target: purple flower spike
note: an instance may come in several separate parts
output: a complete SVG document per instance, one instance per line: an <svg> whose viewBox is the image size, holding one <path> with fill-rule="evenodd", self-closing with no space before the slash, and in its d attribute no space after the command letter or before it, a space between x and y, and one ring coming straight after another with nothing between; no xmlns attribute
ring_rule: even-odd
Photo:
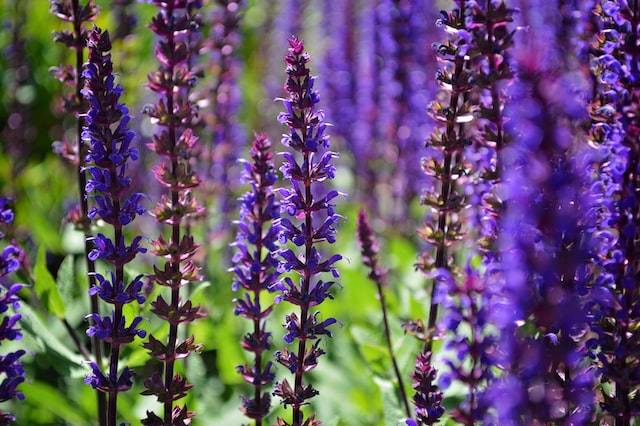
<svg viewBox="0 0 640 426"><path fill-rule="evenodd" d="M464 277L460 280L455 280L451 277L442 279L439 290L442 294L444 314L439 323L443 333L448 333L445 348L450 355L444 360L448 370L440 377L441 387L445 388L454 381L468 387L467 396L464 402L451 411L451 417L461 424L472 425L481 422L492 423L484 395L486 387L493 379L495 337L489 330L490 291L487 287L487 278L466 265Z"/></svg>
<svg viewBox="0 0 640 426"><path fill-rule="evenodd" d="M634 417L640 415L640 364L637 349L640 345L640 335L636 325L640 323L640 295L637 278L640 273L639 263L640 251L638 224L640 220L640 198L638 194L640 163L640 151L638 143L640 120L635 112L640 107L640 74L637 50L634 45L640 36L637 23L640 16L639 2L615 1L601 1L596 8L596 23L600 30L592 47L592 71L595 78L597 91L590 108L592 122L590 142L597 152L598 159L590 187L597 204L589 218L596 248L593 258L591 292L588 314L595 337L587 342L602 382L612 384L612 392L603 392L602 410L615 418L616 425L629 425Z"/></svg>
<svg viewBox="0 0 640 426"><path fill-rule="evenodd" d="M142 237L135 237L130 246L125 242L124 227L145 210L138 204L142 196L130 192L130 180L126 174L127 163L137 157L137 150L130 145L135 134L126 127L130 119L127 108L119 101L123 89L115 84L110 52L111 44L109 33L96 27L88 34L89 60L84 69L83 75L85 83L82 93L90 107L84 118L85 125L82 135L89 148L86 159L90 176L86 187L98 201L95 216L101 218L113 228L113 238L100 234L92 241L94 248L88 255L91 260L101 259L112 266L111 281L98 273L94 274L96 279L89 291L91 295L99 297L114 308L109 316L101 316L97 313L91 313L92 322L86 333L105 341L110 349L109 373L96 375L95 370L100 371L101 366L95 364L93 378L87 381L96 389L108 395L106 424L115 425L117 421L117 398L119 393L129 389L119 381L125 376L124 382L130 383L132 373L126 367L118 380L119 355L123 346L133 341L135 337L143 337L145 333L137 328L141 318L134 319L128 327L123 312L123 306L133 301L140 303L144 301L139 276L130 283L125 282L125 265L132 261L138 253L146 251L139 246ZM96 377L108 377L108 384L96 385Z"/></svg>
<svg viewBox="0 0 640 426"><path fill-rule="evenodd" d="M158 96L155 104L146 106L145 111L157 126L153 141L147 146L156 153L161 161L154 169L155 177L166 191L156 205L153 214L159 224L170 230L170 236L167 241L162 234L153 242L153 252L162 264L154 266L154 279L156 284L163 287L170 296L160 294L151 304L153 313L167 323L169 330L166 342L162 342L151 334L143 346L149 351L150 355L161 363L162 369L151 374L144 383L146 389L142 394L155 396L156 400L163 405L162 417L149 410L141 423L147 426L164 425L178 425L190 422L194 414L188 410L186 405L178 405L176 401L185 398L192 386L180 373L175 373L177 360L184 359L195 351L200 351L202 346L195 343L193 337L179 338L179 326L186 330L190 323L204 316L205 312L189 300L181 299L181 288L190 284L201 281L200 269L193 260L198 248L185 225L187 221L201 215L204 209L195 199L193 190L201 183L195 171L196 151L199 147L199 139L195 131L198 110L192 99L193 89L198 81L195 66L200 41L198 12L203 3L197 0L153 0L159 12L153 18L150 27L157 37L156 56L158 63L158 70L148 74L148 86Z"/></svg>
<svg viewBox="0 0 640 426"><path fill-rule="evenodd" d="M326 189L326 182L333 178L335 169L330 161L338 155L329 151L329 137L325 132L326 126L323 111L316 109L320 98L314 88L315 77L311 76L307 65L310 59L301 40L294 37L289 39L289 51L285 58L288 77L285 86L288 97L282 100L285 110L277 118L290 129L283 137L282 144L291 149L284 154L284 163L281 170L291 186L280 190L282 209L290 217L281 219L282 230L280 236L281 243L289 241L294 245L281 251L281 264L278 270L292 272L293 276L273 286L282 292L280 299L300 308L300 312L287 315L284 325L287 331L285 342L289 344L298 341L297 356L286 349L276 353L276 359L295 375L293 388L286 378L276 384L274 395L279 396L285 406L291 405L293 410L292 423L278 418L279 425L304 426L318 425L319 421L312 414L305 419L301 407L318 393L311 384L304 384L304 375L316 367L318 358L325 353L318 346L320 335L332 336L329 327L337 321L332 318L321 320L318 312L311 309L332 296L327 291L334 282L324 282L318 278L329 271L335 279L338 275L335 264L342 256L336 255L326 258L320 254L318 247L323 241L330 244L335 241L335 226L341 217L335 213L333 200L339 193ZM314 340L315 344L309 347L307 343Z"/></svg>
<svg viewBox="0 0 640 426"><path fill-rule="evenodd" d="M208 46L210 53L210 69L215 81L208 97L211 101L210 114L206 119L210 124L212 131L212 139L208 148L209 162L207 172L211 178L208 182L215 186L211 189L218 195L219 210L222 214L218 221L220 230L225 229L230 221L229 216L235 203L233 191L239 178L234 167L241 152L246 143L245 131L239 123L238 116L241 105L241 95L238 80L243 67L238 55L238 50L241 40L240 26L246 5L246 0L215 0Z"/></svg>
<svg viewBox="0 0 640 426"><path fill-rule="evenodd" d="M578 143L569 122L586 118L574 85L574 75L566 76L563 63L564 53L547 40L558 24L555 3L521 1L518 25L529 29L517 35L513 50L514 66L517 77L508 92L510 99L504 113L513 139L502 151L503 166L501 175L506 208L500 220L499 254L503 279L490 283L496 287L490 308L490 319L500 332L496 350L496 363L505 371L487 390L487 398L495 410L498 424L590 424L594 410L593 375L588 365L582 336L587 332L587 317L582 303L586 292L583 271L592 250L592 242L582 221L592 207L593 201L585 189L587 182L582 162L587 144Z"/></svg>
<svg viewBox="0 0 640 426"><path fill-rule="evenodd" d="M470 38L468 30L469 1L459 0L456 7L450 12L442 12L438 25L445 28L448 35L447 41L436 45L436 50L442 65L437 78L442 90L442 101L433 101L429 108L429 113L436 122L438 126L426 142L427 156L422 159L422 167L428 178L426 189L421 201L427 208L427 222L418 232L427 244L417 266L432 278L431 298L428 323L428 330L430 334L435 328L439 305L437 296L439 280L436 276L442 271L451 271L454 265L451 249L464 234L460 217L467 204L461 186L460 178L469 173L464 158L464 149L469 140L469 128L474 119L475 105L468 99L473 86L473 74L469 68L469 56ZM431 341L426 344L431 348Z"/></svg>
<svg viewBox="0 0 640 426"><path fill-rule="evenodd" d="M444 413L444 409L442 405L443 396L435 383L437 373L431 364L431 354L426 348L418 356L416 362L415 370L412 376L413 382L413 388L416 392L413 399L416 410L415 419L410 418L405 421L407 426L415 426L432 425L437 423Z"/></svg>
<svg viewBox="0 0 640 426"><path fill-rule="evenodd" d="M22 254L21 248L11 244L5 247L0 254L0 344L6 340L18 340L23 337L18 325L21 315L17 312L20 307L20 298L17 294L24 285L19 284L6 284L6 279L20 267L19 259ZM25 353L24 349L0 355L0 402L5 402L14 399L21 400L25 397L16 387L25 380L25 372L19 360ZM13 222L14 216L10 198L0 197L0 231ZM9 424L14 422L15 418L11 413L0 410L0 424ZM4 234L0 232L0 238L4 238Z"/></svg>
<svg viewBox="0 0 640 426"><path fill-rule="evenodd" d="M270 142L264 134L257 134L254 138L250 153L251 161L243 161L245 181L251 185L251 190L241 197L240 218L235 246L236 252L233 258L235 276L234 289L242 288L245 292L243 299L237 299L235 313L248 319L253 322L253 331L243 337L242 348L254 354L254 366L246 365L236 367L245 380L254 387L253 397L242 396L242 411L248 417L255 420L256 425L260 426L270 409L271 403L270 393L262 391L274 380L271 362L264 363L265 353L271 349L271 333L266 331L266 318L272 310L272 306L262 307L260 295L264 291L273 291L278 279L278 246L280 207L272 188L277 178L274 168Z"/></svg>
<svg viewBox="0 0 640 426"><path fill-rule="evenodd" d="M387 350L392 363L397 382L400 399L404 407L407 416L411 416L411 411L404 386L404 382L393 349L393 344L389 324L384 289L386 282L387 271L380 267L378 259L379 244L373 230L370 226L368 216L363 208L358 214L357 231L357 236L361 246L361 253L363 264L369 268L369 279L373 281L376 285L378 297L380 303L384 328Z"/></svg>

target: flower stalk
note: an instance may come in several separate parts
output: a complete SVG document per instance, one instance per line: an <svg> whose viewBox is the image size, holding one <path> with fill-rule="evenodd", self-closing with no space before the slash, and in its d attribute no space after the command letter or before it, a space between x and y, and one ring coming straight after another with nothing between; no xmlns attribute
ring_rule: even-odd
<svg viewBox="0 0 640 426"><path fill-rule="evenodd" d="M194 414L186 407L173 404L186 396L193 386L175 370L175 361L187 358L192 352L201 350L202 346L195 343L192 336L179 341L178 330L180 324L188 324L205 315L199 306L194 306L190 300L181 299L180 289L190 283L202 281L198 267L192 259L198 248L193 238L185 229L185 221L202 213L203 209L194 198L192 191L201 182L193 169L194 150L198 147L199 141L194 129L197 110L190 100L189 95L196 82L196 76L192 63L194 52L191 44L198 30L198 24L196 12L200 5L198 1L159 0L154 2L159 10L151 24L151 29L159 38L156 54L159 64L159 70L148 75L148 87L159 95L157 102L145 108L145 112L159 128L149 147L164 160L153 169L156 180L168 191L168 195L163 195L153 211L156 220L170 228L170 236L167 241L162 235L153 242L153 254L166 260L162 267L154 266L154 279L156 284L168 288L170 293L169 302L160 294L152 304L152 312L170 325L168 338L165 344L151 334L144 346L152 357L163 364L162 372L155 372L145 380L143 395L154 395L164 408L162 417L149 410L142 422L145 426L176 425L189 423Z"/></svg>
<svg viewBox="0 0 640 426"><path fill-rule="evenodd" d="M235 278L234 290L245 289L244 297L236 299L235 314L252 321L254 330L243 337L242 346L245 350L254 353L253 367L246 364L236 367L245 380L254 387L254 397L243 396L243 413L248 417L255 420L255 426L261 426L270 408L270 394L262 391L275 380L271 361L264 362L266 353L271 349L271 333L266 330L266 320L274 306L263 307L261 297L262 291L273 291L273 287L279 277L277 270L278 263L278 238L280 230L277 221L280 216L280 207L276 199L273 187L277 179L273 163L273 154L271 150L271 143L264 134L256 134L250 152L251 162L244 162L244 178L252 187L241 199L240 218L235 246L237 250L233 258Z"/></svg>
<svg viewBox="0 0 640 426"><path fill-rule="evenodd" d="M304 375L316 367L319 357L325 353L319 346L321 335L332 336L329 327L337 322L335 318L319 319L319 312L312 309L332 296L330 291L336 281L323 281L319 276L330 272L334 279L339 276L334 264L342 258L338 253L324 259L318 249L319 244L325 242L331 244L335 242L336 225L340 218L335 212L333 201L340 193L325 188L325 182L335 177L335 168L331 163L337 154L329 150L329 137L325 133L327 125L323 120L323 113L316 108L320 98L314 88L315 78L311 76L307 65L310 59L301 40L294 37L289 39L289 49L285 59L288 78L285 85L288 97L281 100L286 110L279 115L279 121L288 127L290 133L283 136L282 143L292 151L283 153L284 163L281 168L284 177L290 181L291 187L280 189L282 209L290 217L281 217L281 243L290 242L301 249L299 254L290 248L282 248L280 271L293 273L293 277L286 277L274 286L281 292L280 299L299 307L299 314L293 313L286 316L284 327L288 330L283 340L288 344L297 343L297 349L295 353L285 349L276 353L276 360L294 374L293 388L286 378L276 384L274 395L279 396L285 406L292 405L292 424L278 418L279 425L306 426L318 425L319 421L312 414L305 419L302 406L319 393L311 384L305 384Z"/></svg>
<svg viewBox="0 0 640 426"><path fill-rule="evenodd" d="M76 116L76 139L75 147L65 142L54 142L54 150L64 156L65 151L76 169L79 199L79 210L73 218L75 225L84 235L84 250L89 288L94 288L96 284L95 271L95 263L89 256L91 249L91 221L88 216L89 207L86 186L87 181L85 160L86 148L83 141L82 134L84 124L83 116L87 111L88 106L83 98L82 91L84 84L83 78L84 52L87 45L87 31L84 26L95 19L97 12L97 8L93 0L89 0L82 6L78 0L51 0L51 12L63 21L68 22L72 25L72 30L67 30L55 33L54 39L75 51L75 67L59 67L53 69L55 76L62 82L73 87L73 93L64 99L64 111L72 111ZM96 390L100 426L105 426L106 402L105 394ZM91 350L95 361L98 365L102 365L102 346L98 337L94 335L91 340ZM100 315L99 299L96 294L89 294L91 314Z"/></svg>
<svg viewBox="0 0 640 426"><path fill-rule="evenodd" d="M117 422L117 394L128 390L132 385L133 372L126 366L119 375L119 356L123 346L134 341L135 337L143 337L147 334L138 327L142 317L135 317L128 326L123 313L124 305L132 302L143 303L141 274L127 284L125 274L125 265L133 261L137 254L147 252L140 245L142 237L136 236L128 246L125 240L124 227L145 211L139 204L143 196L139 193L130 193L131 179L126 174L127 163L138 158L138 150L131 146L135 135L127 126L130 120L127 108L118 101L123 91L120 86L115 85L110 52L111 44L109 33L96 27L88 34L89 59L83 70L84 87L81 91L90 108L84 117L83 140L90 145L86 159L89 175L86 186L87 193L93 193L95 204L87 214L90 219L99 218L112 227L113 233L111 238L101 233L92 238L93 250L87 255L92 261L103 260L112 266L109 278L95 272L95 285L89 288L90 295L96 295L106 303L113 306L111 314L105 317L93 312L87 317L92 320L86 335L97 337L108 345L110 351L108 373L103 373L101 365L91 362L92 373L86 377L85 382L94 388L108 395L106 420L107 426L115 426Z"/></svg>
<svg viewBox="0 0 640 426"><path fill-rule="evenodd" d="M385 338L387 349L397 381L399 396L407 417L411 417L411 411L402 377L393 348L393 343L388 318L387 307L384 290L387 272L379 266L378 258L379 244L371 227L365 210L360 210L358 217L357 229L358 237L361 247L361 253L363 262L369 269L369 279L375 283L382 314Z"/></svg>
<svg viewBox="0 0 640 426"><path fill-rule="evenodd" d="M428 217L431 222L424 225L418 232L428 245L417 266L433 278L430 299L430 307L427 328L428 333L433 333L438 315L437 289L438 285L438 271L445 270L451 272L453 268L452 255L448 250L462 235L459 214L466 204L457 181L465 174L463 160L464 149L467 142L466 128L473 119L473 107L469 100L469 94L473 88L472 74L469 70L468 54L470 39L467 24L468 5L466 0L456 0L457 7L450 12L443 12L438 25L444 27L450 36L448 41L437 46L438 59L445 64L437 75L438 82L448 97L448 103L444 104L437 102L431 104L429 112L438 125L426 143L428 155L423 161L423 168L429 179L426 192L423 196L422 202L428 209ZM426 345L429 350L432 345L432 339L428 338Z"/></svg>

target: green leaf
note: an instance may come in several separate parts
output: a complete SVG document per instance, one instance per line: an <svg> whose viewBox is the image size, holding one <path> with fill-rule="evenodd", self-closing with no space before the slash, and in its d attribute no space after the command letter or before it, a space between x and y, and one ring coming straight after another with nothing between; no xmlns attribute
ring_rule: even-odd
<svg viewBox="0 0 640 426"><path fill-rule="evenodd" d="M62 392L47 384L36 381L31 383L27 382L22 384L20 389L29 397L25 400L31 405L46 409L69 424L80 426L91 424L86 417L82 416L80 410L76 407L72 406Z"/></svg>
<svg viewBox="0 0 640 426"><path fill-rule="evenodd" d="M62 262L58 272L57 279L57 287L61 296L63 300L72 300L74 295L75 286L74 263L74 259L73 255L68 255Z"/></svg>
<svg viewBox="0 0 640 426"><path fill-rule="evenodd" d="M46 263L46 250L44 245L40 245L38 252L36 262L34 269L34 277L35 281L34 286L34 290L38 296L47 307L48 311L59 318L65 318L65 310L63 301L59 293L55 280L47 268Z"/></svg>
<svg viewBox="0 0 640 426"><path fill-rule="evenodd" d="M56 336L52 333L50 325L46 325L40 318L31 308L28 304L23 304L20 309L22 316L20 323L24 331L30 335L41 348L42 352L49 352L49 350L53 352L77 366L83 366L84 359L79 355L69 349L71 345L64 343Z"/></svg>

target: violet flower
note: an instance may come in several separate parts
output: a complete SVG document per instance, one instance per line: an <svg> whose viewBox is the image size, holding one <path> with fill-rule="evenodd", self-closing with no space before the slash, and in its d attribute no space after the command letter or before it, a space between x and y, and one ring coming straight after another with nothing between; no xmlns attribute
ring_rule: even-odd
<svg viewBox="0 0 640 426"><path fill-rule="evenodd" d="M507 115L513 140L503 151L504 166L502 175L506 207L500 226L500 258L504 278L495 293L491 308L491 320L500 331L497 349L497 363L504 371L503 377L493 383L487 394L501 424L561 423L574 424L589 424L593 411L594 402L592 373L585 363L585 351L580 339L586 331L586 316L581 302L585 285L582 272L589 257L590 241L580 221L592 204L589 194L584 191L586 180L582 174L580 146L573 145L574 137L570 123L584 119L585 112L572 84L563 72L563 53L546 39L557 23L554 8L537 2L522 2L520 24L529 27L529 33L518 38L513 50L518 78L510 88Z"/></svg>
<svg viewBox="0 0 640 426"><path fill-rule="evenodd" d="M135 301L139 303L145 299L140 293L139 278L126 284L125 267L136 255L147 251L139 245L141 237L135 237L128 246L125 240L124 226L130 223L136 216L145 213L139 202L142 194L130 193L130 178L126 173L127 163L138 158L138 150L131 145L135 134L127 128L130 118L127 108L118 101L123 89L114 83L113 67L110 53L111 45L109 34L95 27L88 35L89 59L82 74L85 84L82 93L89 105L89 111L84 117L84 126L82 137L89 147L86 159L89 178L86 187L87 192L92 193L96 205L87 213L90 219L101 219L113 228L112 238L100 233L91 240L94 248L87 256L92 260L102 260L112 265L113 274L109 278L95 272L96 281L89 289L90 295L95 295L114 307L109 316L101 316L96 313L90 314L91 324L86 335L95 336L106 343L110 350L109 370L106 374L102 372L100 364L92 363L92 373L86 377L85 382L100 391L108 394L106 422L110 426L117 425L117 394L131 388L132 371L126 366L118 373L119 354L123 346L132 342L137 337L145 337L145 331L136 328L142 318L136 317L129 324L123 314L124 304Z"/></svg>
<svg viewBox="0 0 640 426"><path fill-rule="evenodd" d="M421 173L420 162L416 160L422 152L424 142L432 128L430 121L424 113L424 107L434 95L427 82L436 70L430 67L434 59L427 56L429 45L434 41L428 35L427 30L435 19L432 3L419 0L394 0L391 9L391 35L394 43L393 56L390 60L393 71L393 83L395 87L391 100L392 106L389 127L383 130L382 136L387 139L386 145L390 150L384 154L394 166L391 172L391 193L395 210L390 213L394 224L401 224L407 219L408 207L424 187L423 173Z"/></svg>
<svg viewBox="0 0 640 426"><path fill-rule="evenodd" d="M314 89L315 77L311 76L307 65L310 59L301 40L293 37L288 40L290 48L285 58L288 77L285 86L289 98L282 99L285 109L279 116L279 121L288 127L289 133L283 136L282 143L291 150L283 153L284 161L281 170L286 178L290 180L291 187L280 189L282 210L290 217L281 218L280 242L290 241L294 247L282 249L280 271L292 273L273 287L281 292L280 299L299 307L300 312L287 315L284 326L287 331L284 339L287 344L298 343L295 352L284 349L276 354L277 361L286 367L295 377L292 387L286 378L276 384L274 394L280 397L285 406L291 405L293 409L292 424L280 418L278 424L297 426L318 425L319 421L312 415L304 416L301 407L318 393L310 383L305 384L304 375L316 367L319 357L325 353L319 346L321 335L331 336L330 326L337 322L334 318L321 319L318 311L313 309L332 296L329 291L336 283L332 280L339 276L334 264L342 258L338 253L328 257L320 255L319 244L325 242L331 244L335 242L336 225L341 217L336 213L333 201L340 193L326 188L326 182L334 178L336 170L331 161L338 155L329 150L329 138L325 131L324 113L316 108L320 98ZM332 273L329 281L320 278L326 273Z"/></svg>
<svg viewBox="0 0 640 426"><path fill-rule="evenodd" d="M148 87L159 95L156 103L145 107L145 112L158 125L158 129L149 148L163 159L153 170L155 177L168 194L161 197L153 212L157 221L169 227L171 231L168 241L161 235L152 243L154 255L166 260L162 267L154 266L155 283L170 290L169 302L161 293L152 304L152 312L170 325L167 341L163 342L151 335L144 345L152 357L163 364L162 371L153 373L144 381L145 389L142 395L154 395L164 408L162 417L149 410L142 421L143 425L152 426L188 424L193 414L186 406L174 405L174 402L186 397L192 386L185 378L175 371L175 362L201 349L201 345L195 344L192 336L181 341L178 337L179 324L188 324L205 315L203 311L189 300L181 300L180 289L192 282L202 281L198 268L192 259L198 247L185 228L185 220L200 214L203 209L194 198L192 191L201 182L194 170L194 157L199 141L193 129L197 110L190 100L190 93L196 82L196 76L192 68L193 52L191 43L198 30L196 11L202 6L201 1L168 0L153 0L159 10L151 22L151 29L159 39L156 51L160 69L148 75Z"/></svg>
<svg viewBox="0 0 640 426"><path fill-rule="evenodd" d="M444 361L447 368L439 378L440 388L447 389L453 381L467 388L465 400L451 412L451 418L462 425L472 425L480 423L493 424L494 419L490 417L487 401L484 394L487 386L494 378L492 370L495 366L494 352L495 338L490 327L490 280L467 264L463 278L456 280L447 270L442 273L447 275L440 278L439 298L445 313L439 324L443 331L448 333L445 345L448 355Z"/></svg>
<svg viewBox="0 0 640 426"><path fill-rule="evenodd" d="M20 299L17 293L24 285L15 283L8 285L4 284L4 279L20 268L20 259L22 252L20 248L13 244L7 244L0 253L0 278L3 282L0 286L0 342L8 340L18 340L23 337L18 326L21 316L18 312L20 305ZM5 402L16 399L21 401L25 396L16 388L25 380L25 372L19 360L25 353L22 349L0 355L0 402ZM14 216L13 211L10 205L11 201L5 197L0 197L0 238L4 237L3 228L13 222ZM0 424L9 424L15 422L15 417L8 411L0 410Z"/></svg>
<svg viewBox="0 0 640 426"><path fill-rule="evenodd" d="M432 425L437 423L444 413L444 409L442 405L443 395L436 384L436 377L437 373L431 364L431 354L426 347L418 356L416 362L415 370L412 376L413 382L413 388L416 392L413 399L416 410L415 418L408 418L405 422L407 426L413 426Z"/></svg>
<svg viewBox="0 0 640 426"><path fill-rule="evenodd" d="M450 38L444 43L437 45L437 53L443 65L437 76L443 95L444 103L436 101L430 105L429 112L438 125L426 143L427 155L422 161L422 166L428 178L427 187L421 202L428 208L426 224L418 231L427 244L419 262L419 267L433 279L428 323L427 328L430 333L434 330L438 311L437 287L443 271L453 271L453 254L449 251L454 243L462 237L462 224L459 219L461 210L465 207L465 199L458 180L465 174L464 149L469 137L466 132L473 119L474 107L469 99L469 93L473 89L472 74L469 69L468 52L470 48L471 37L467 27L468 0L457 0L455 8L450 12L442 12L438 25L445 28ZM431 348L431 340L426 344Z"/></svg>
<svg viewBox="0 0 640 426"><path fill-rule="evenodd" d="M636 47L639 35L640 6L637 2L615 1L602 1L596 9L597 24L601 29L593 45L592 70L596 78L597 92L590 109L592 121L591 142L600 155L591 188L597 200L594 216L593 237L598 247L593 260L593 279L589 309L591 329L597 336L588 342L602 382L613 384L613 395L603 391L601 406L605 412L615 417L616 425L629 425L633 417L640 415L640 362L638 362L637 349L640 344L640 334L634 330L640 321L640 295L637 286L639 248L637 224L640 219L640 200L637 193L640 160L637 143L638 117L627 112L636 110L640 104L638 92L640 81L639 55Z"/></svg>
<svg viewBox="0 0 640 426"><path fill-rule="evenodd" d="M401 373L393 350L393 346L387 311L387 307L384 292L387 272L379 266L378 258L379 244L370 224L366 213L363 209L359 211L357 227L357 234L361 247L361 253L364 265L368 267L370 271L368 277L376 284L378 297L381 307L385 338L388 352L398 384L398 389L401 401L404 407L407 417L411 417L411 410L408 401Z"/></svg>
<svg viewBox="0 0 640 426"><path fill-rule="evenodd" d="M378 216L379 212L378 199L376 192L380 175L380 151L378 143L372 142L381 140L378 134L377 117L380 112L378 106L380 86L379 81L380 72L376 53L379 45L378 40L381 29L377 24L376 1L368 7L361 8L356 18L356 24L359 29L355 34L357 48L354 68L356 73L354 95L355 121L351 124L353 128L350 143L352 148L356 183L354 186L357 191L356 195L367 207L372 214Z"/></svg>
<svg viewBox="0 0 640 426"><path fill-rule="evenodd" d="M238 232L235 244L237 250L233 258L235 276L234 290L244 289L244 297L236 299L235 314L243 317L253 322L253 330L243 337L242 347L255 355L253 367L247 364L236 367L245 380L254 387L253 397L243 396L243 413L248 417L255 420L255 425L260 426L270 409L270 394L262 391L273 382L274 374L271 361L264 362L266 352L271 349L271 333L266 330L266 319L272 310L272 306L263 307L260 294L264 291L271 291L279 276L277 269L279 263L277 254L278 246L279 227L275 222L280 216L280 207L275 198L273 186L277 179L273 164L271 143L264 134L257 134L254 138L250 153L251 161L244 162L244 178L251 186L251 190L241 197L240 221L238 223Z"/></svg>
<svg viewBox="0 0 640 426"><path fill-rule="evenodd" d="M338 0L330 2L324 2L322 14L323 20L322 26L327 44L321 63L322 75L332 75L332 79L323 80L322 88L328 100L325 110L327 118L333 125L333 137L339 137L344 147L352 153L354 164L360 160L360 153L355 150L353 144L354 129L353 125L356 111L354 107L356 82L356 77L354 73L355 51L355 27L352 22L354 18L356 5L354 0Z"/></svg>
<svg viewBox="0 0 640 426"><path fill-rule="evenodd" d="M212 19L209 46L211 56L210 69L215 78L215 82L209 96L212 102L209 120L212 134L209 156L210 156L209 173L219 198L219 211L223 212L218 225L223 229L229 221L228 216L234 206L233 192L238 176L234 176L234 166L242 149L245 145L245 137L243 129L238 123L238 116L241 103L241 95L238 81L242 68L238 55L240 40L240 25L243 13L246 7L244 0L217 0Z"/></svg>
<svg viewBox="0 0 640 426"><path fill-rule="evenodd" d="M465 156L473 162L472 171L470 204L476 216L470 238L474 238L482 255L482 270L474 270L468 261L463 273L457 275L445 269L440 271L440 287L437 295L446 312L439 325L446 337L445 346L451 354L445 361L448 371L441 376L441 387L446 388L454 381L467 387L467 397L451 414L452 418L464 425L472 425L478 422L493 422L483 395L487 386L493 379L495 335L489 326L489 313L493 289L501 279L499 257L497 251L498 223L504 209L500 195L500 180L501 154L510 137L505 130L503 112L505 102L504 83L512 78L508 48L512 45L514 31L510 28L514 11L503 1L490 0L486 2L469 2L468 22L471 38L471 46L468 52L474 72L474 90L479 102L473 146L465 150Z"/></svg>

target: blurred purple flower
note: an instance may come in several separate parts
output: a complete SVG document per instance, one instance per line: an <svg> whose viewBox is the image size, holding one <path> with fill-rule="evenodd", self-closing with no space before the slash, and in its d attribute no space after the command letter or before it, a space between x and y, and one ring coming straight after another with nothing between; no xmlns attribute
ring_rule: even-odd
<svg viewBox="0 0 640 426"><path fill-rule="evenodd" d="M582 305L584 284L581 273L589 256L591 244L580 221L593 203L585 188L586 181L581 163L581 146L574 143L579 136L572 133L579 131L570 124L585 119L585 111L576 92L578 86L569 82L560 51L547 38L555 29L558 17L553 7L536 2L522 2L520 26L528 26L529 32L518 36L513 51L518 78L508 91L511 101L507 104L508 130L513 136L513 141L501 151L502 175L506 209L500 224L500 262L504 276L496 290L491 308L491 320L501 332L497 348L497 362L504 370L504 375L492 384L486 396L496 410L499 424L562 422L573 424L588 424L593 413L593 376L585 361L585 349L579 338L586 332L586 316ZM506 401L504 396L508 391L510 398Z"/></svg>

